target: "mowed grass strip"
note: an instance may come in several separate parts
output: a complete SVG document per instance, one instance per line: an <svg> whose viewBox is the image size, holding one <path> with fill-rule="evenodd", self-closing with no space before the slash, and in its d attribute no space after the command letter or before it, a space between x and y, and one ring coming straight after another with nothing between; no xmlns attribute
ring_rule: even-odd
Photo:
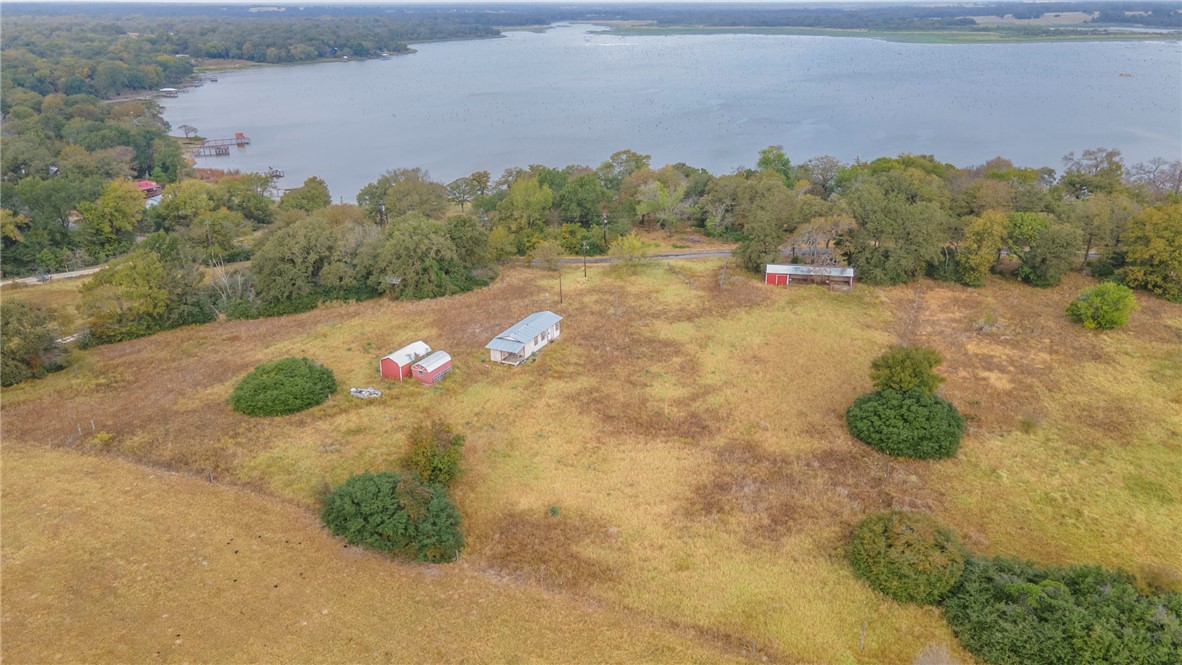
<svg viewBox="0 0 1182 665"><path fill-rule="evenodd" d="M743 655L688 633L669 630L629 613L497 579L470 565L433 566L395 563L330 537L307 511L273 499L176 474L60 450L8 445L4 450L3 659L10 663L73 662L551 662L744 662Z"/></svg>
<svg viewBox="0 0 1182 665"><path fill-rule="evenodd" d="M928 512L956 528L975 552L1118 567L1182 569L1173 550L1182 515L1177 509L1182 409L1182 307L1143 296L1129 326L1109 334L1085 330L1062 315L1065 306L1089 280L1071 275L1060 288L1036 289L996 278L980 290L932 282L840 293L813 287L767 287L713 259L625 270L606 266L564 268L561 298L555 271L509 266L491 287L449 298L411 303L380 301L332 306L280 319L201 326L87 352L75 368L5 392L5 440L60 443L82 423L82 445L253 487L314 509L317 493L357 472L394 466L413 422L442 416L467 435L464 471L453 488L469 541L462 560L498 576L615 607L728 644L744 644L769 657L802 662L905 662L956 642L936 610L903 606L876 594L854 578L843 556L848 529L869 512L893 508ZM937 462L891 460L848 436L841 414L869 386L869 361L895 343L920 343L944 354L942 394L965 414L968 430L957 457ZM309 356L341 376L339 393L307 412L260 423L233 413L223 401L237 380L257 363L287 355ZM483 346L493 335L533 311L550 308L564 316L562 338L518 369L490 364ZM437 386L379 381L376 358L417 338L452 353L456 370ZM387 391L380 400L351 400L345 390L371 384ZM92 417L103 440L88 432Z"/></svg>

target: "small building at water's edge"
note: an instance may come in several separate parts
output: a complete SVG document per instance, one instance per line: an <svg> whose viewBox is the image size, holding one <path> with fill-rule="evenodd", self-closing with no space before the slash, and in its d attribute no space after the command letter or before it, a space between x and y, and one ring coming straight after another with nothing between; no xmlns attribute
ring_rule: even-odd
<svg viewBox="0 0 1182 665"><path fill-rule="evenodd" d="M550 311L541 311L532 314L495 337L484 347L490 350L491 361L514 365L519 365L539 350L559 337L562 317Z"/></svg>

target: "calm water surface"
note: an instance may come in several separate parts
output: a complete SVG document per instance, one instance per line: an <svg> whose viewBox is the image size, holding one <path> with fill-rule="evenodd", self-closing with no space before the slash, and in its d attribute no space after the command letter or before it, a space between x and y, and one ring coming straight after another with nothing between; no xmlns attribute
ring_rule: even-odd
<svg viewBox="0 0 1182 665"><path fill-rule="evenodd" d="M264 68L219 74L219 80L166 101L165 117L174 127L190 123L209 139L245 132L254 143L228 157L201 159L199 166L260 171L272 166L287 172L282 186L295 187L311 174L325 178L334 197L352 201L359 189L389 168L419 166L444 182L483 168L497 175L506 166L596 164L623 147L652 155L654 165L683 162L720 174L755 162L760 148L780 143L795 162L826 153L847 161L913 152L968 166L1001 154L1021 165L1058 167L1065 152L1100 146L1120 148L1129 163L1155 157L1182 158L1182 45L1174 41L964 45L901 44L870 39L756 35L618 36L591 33L592 25L561 26L544 33L511 32L503 39L419 45L417 54L379 60Z"/></svg>

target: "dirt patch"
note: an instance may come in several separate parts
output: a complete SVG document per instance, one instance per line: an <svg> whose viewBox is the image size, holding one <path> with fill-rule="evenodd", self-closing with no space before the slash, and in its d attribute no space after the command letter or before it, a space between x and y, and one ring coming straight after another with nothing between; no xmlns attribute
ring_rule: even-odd
<svg viewBox="0 0 1182 665"><path fill-rule="evenodd" d="M515 578L535 582L549 588L568 590L578 590L618 578L617 571L601 559L587 553L591 547L613 547L616 534L615 528L585 516L573 516L556 512L533 512L521 510L505 514L492 526L492 531L481 539L484 543L480 556L494 571Z"/></svg>
<svg viewBox="0 0 1182 665"><path fill-rule="evenodd" d="M926 482L924 463L888 458L867 449L827 449L800 456L773 453L749 442L731 442L716 449L714 463L703 481L695 488L682 511L689 519L717 521L741 530L749 544L773 544L787 536L826 527L836 527L841 534L869 512L891 509L929 512L943 499Z"/></svg>

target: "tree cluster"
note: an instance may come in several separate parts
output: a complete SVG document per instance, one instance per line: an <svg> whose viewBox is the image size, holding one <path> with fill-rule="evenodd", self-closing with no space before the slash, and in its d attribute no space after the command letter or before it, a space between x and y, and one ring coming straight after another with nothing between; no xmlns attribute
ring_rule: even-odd
<svg viewBox="0 0 1182 665"><path fill-rule="evenodd" d="M442 485L423 482L412 474L383 472L355 474L323 498L321 515L322 521L332 532L350 543L365 546L397 556L428 562L447 562L456 560L464 544L459 513Z"/></svg>
<svg viewBox="0 0 1182 665"><path fill-rule="evenodd" d="M44 309L6 298L0 305L0 385L7 387L32 378L39 378L47 374L65 368L67 352L58 341L60 330L52 314Z"/></svg>
<svg viewBox="0 0 1182 665"><path fill-rule="evenodd" d="M938 604L959 579L964 570L967 552L954 532L927 515L896 510L867 516L852 529L847 555L854 573L877 591L900 601L921 604Z"/></svg>

